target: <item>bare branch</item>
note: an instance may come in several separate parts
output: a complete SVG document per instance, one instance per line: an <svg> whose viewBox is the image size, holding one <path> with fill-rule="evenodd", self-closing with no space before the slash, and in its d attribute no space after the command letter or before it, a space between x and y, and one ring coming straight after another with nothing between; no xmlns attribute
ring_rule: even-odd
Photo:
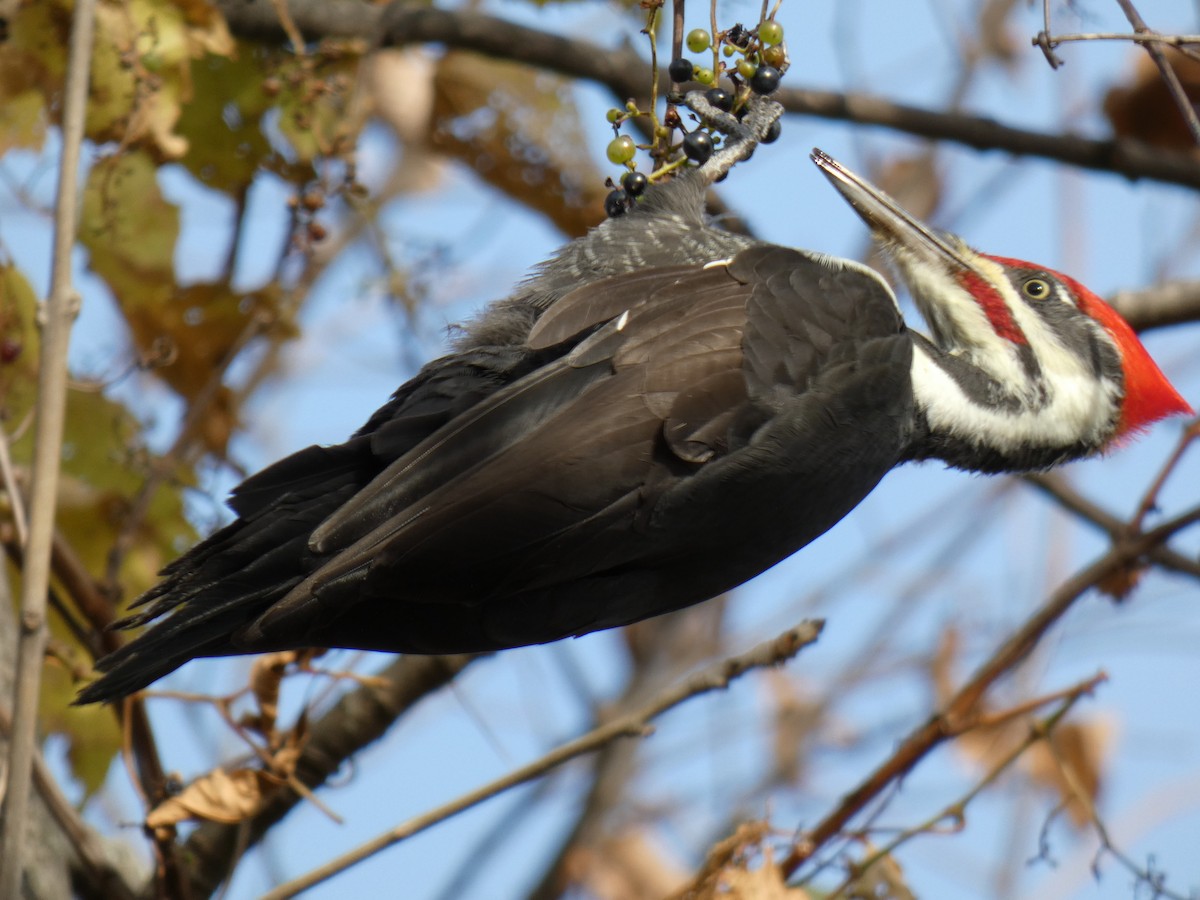
<svg viewBox="0 0 1200 900"><path fill-rule="evenodd" d="M355 864L385 849L494 796L533 779L579 756L592 752L621 737L640 737L647 734L651 721L670 709L698 695L727 687L735 679L751 669L781 664L817 639L823 625L817 621L808 621L740 655L723 660L678 683L635 711L618 717L578 738L564 744L539 759L440 807L418 816L382 834L338 858L265 894L262 900L283 900L322 882Z"/></svg>
<svg viewBox="0 0 1200 900"><path fill-rule="evenodd" d="M649 67L631 47L612 49L581 40L573 40L468 10L443 10L398 3L380 7L343 0L294 0L288 5L297 27L311 37L356 37L384 46L436 43L537 66L558 73L603 84L620 100L648 97ZM961 114L949 114L893 102L870 95L782 87L771 96L790 113L883 127L931 139L948 141L979 149L999 149L1014 154L1040 157L1083 168L1115 173L1131 179L1148 179L1200 188L1200 162L1185 154L1169 154L1130 140L1094 140L1072 135L1051 134L1002 125L991 119ZM278 41L284 37L270 0L218 0L231 28L241 36ZM658 87L663 91L670 89L664 78Z"/></svg>
<svg viewBox="0 0 1200 900"><path fill-rule="evenodd" d="M908 773L933 749L964 730L978 710L980 700L993 683L1023 660L1051 627L1091 588L1135 562L1180 530L1200 521L1200 508L1196 508L1146 533L1127 535L1116 541L1107 553L1063 583L1050 597L976 672L943 708L905 738L891 756L840 801L837 807L801 837L781 867L785 875L791 876L819 850L843 831L849 821L891 784Z"/></svg>
<svg viewBox="0 0 1200 900"><path fill-rule="evenodd" d="M0 897L20 897L31 776L36 750L38 701L47 631L45 613L67 392L67 356L71 326L78 312L79 299L71 280L71 252L74 245L78 218L78 176L89 80L94 20L94 0L78 0L74 8L63 116L61 152L55 214L53 260L49 295L40 313L42 337L38 382L35 442L30 495L31 519L22 581L19 638L7 787L4 796L4 815L0 833Z"/></svg>
<svg viewBox="0 0 1200 900"><path fill-rule="evenodd" d="M1186 123L1194 141L1200 146L1200 122L1193 104L1177 75L1167 59L1159 42L1151 39L1142 45L1159 70L1165 85ZM1138 34L1148 37L1159 37L1146 24L1131 0L1117 0L1130 23Z"/></svg>
<svg viewBox="0 0 1200 900"><path fill-rule="evenodd" d="M295 770L295 778L309 790L316 789L337 773L348 759L384 734L396 720L420 700L449 682L479 656L400 656L375 678L388 684L385 689L372 685L363 685L343 696L334 707L311 725L309 736ZM183 848L183 855L194 861L189 873L190 895L198 897L212 894L241 853L255 844L302 799L291 790L284 790L251 821L235 825L206 822L190 835Z"/></svg>
<svg viewBox="0 0 1200 900"><path fill-rule="evenodd" d="M1119 291L1109 298L1110 304L1138 331L1171 326L1187 322L1200 321L1200 280L1182 280L1143 289Z"/></svg>
<svg viewBox="0 0 1200 900"><path fill-rule="evenodd" d="M1065 509L1104 531L1115 539L1129 528L1124 520L1083 496L1077 491L1060 475L1049 473L1038 473L1021 476L1021 480L1034 487L1053 499ZM1149 559L1166 569L1200 579L1200 563L1164 545L1151 549L1147 554Z"/></svg>
<svg viewBox="0 0 1200 900"><path fill-rule="evenodd" d="M853 883L864 875L870 868L889 856L902 845L918 835L930 832L944 822L960 827L965 821L967 808L973 800L992 784L1033 745L1044 740L1049 741L1050 734L1081 698L1094 692L1097 686L1107 678L1100 673L1051 698L1039 698L1033 702L1039 706L1058 700L1059 705L1050 715L1031 725L1024 739L1001 757L980 780L973 785L964 795L925 821L901 831L885 844L872 852L866 859L852 867L852 871L845 881L828 895L830 899L846 896ZM1022 708L1019 715L1026 715L1030 710Z"/></svg>

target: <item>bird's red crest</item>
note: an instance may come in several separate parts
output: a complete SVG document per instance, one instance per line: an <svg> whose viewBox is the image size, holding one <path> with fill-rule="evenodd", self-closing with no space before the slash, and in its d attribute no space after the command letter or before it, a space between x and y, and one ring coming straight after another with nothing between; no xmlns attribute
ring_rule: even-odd
<svg viewBox="0 0 1200 900"><path fill-rule="evenodd" d="M1114 339L1120 352L1124 372L1125 388L1121 411L1121 417L1114 439L1119 440L1125 436L1134 434L1159 420L1173 415L1192 414L1193 410L1168 380L1143 345L1133 329L1120 314L1094 293L1076 280L1053 270L1047 270L1071 288L1081 310L1100 323Z"/></svg>

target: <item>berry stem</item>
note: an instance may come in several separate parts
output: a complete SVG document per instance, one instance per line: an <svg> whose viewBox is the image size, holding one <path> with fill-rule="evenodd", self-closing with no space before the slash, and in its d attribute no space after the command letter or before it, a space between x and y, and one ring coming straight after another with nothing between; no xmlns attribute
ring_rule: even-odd
<svg viewBox="0 0 1200 900"><path fill-rule="evenodd" d="M653 154L658 142L658 135L660 124L657 114L657 101L660 76L657 54L657 29L660 18L661 4L650 6L647 16L647 24L644 31L649 39L651 59L651 83L649 113L651 121L651 150Z"/></svg>
<svg viewBox="0 0 1200 900"><path fill-rule="evenodd" d="M683 50L685 9L685 0L673 0L672 60L682 58Z"/></svg>
<svg viewBox="0 0 1200 900"><path fill-rule="evenodd" d="M718 36L717 0L710 0L709 10L710 24L710 33L712 37L711 47L713 59L712 69L715 74L713 87L718 87L720 83L720 76L722 69L720 57L720 50L721 42Z"/></svg>

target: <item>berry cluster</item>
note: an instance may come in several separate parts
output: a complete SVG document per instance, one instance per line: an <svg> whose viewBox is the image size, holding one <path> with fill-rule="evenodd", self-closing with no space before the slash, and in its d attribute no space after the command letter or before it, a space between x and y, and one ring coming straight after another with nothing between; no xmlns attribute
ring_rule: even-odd
<svg viewBox="0 0 1200 900"><path fill-rule="evenodd" d="M772 19L767 19L752 33L739 23L726 31L718 33L716 43L706 29L694 29L687 34L685 45L690 52L699 53L712 49L714 63L712 67L698 65L682 56L672 60L668 68L669 75L674 83L679 84L694 81L707 85L715 85L721 74L727 74L736 84L746 83L755 94L769 95L778 88L783 71L787 65L787 57L783 42L784 33L782 25ZM730 61L721 61L718 52Z"/></svg>
<svg viewBox="0 0 1200 900"><path fill-rule="evenodd" d="M724 112L732 112L740 118L750 94L769 95L777 89L787 64L782 25L769 18L752 31L739 24L714 36L705 29L695 29L687 33L684 43L690 53L712 52L712 67L701 66L682 56L673 59L668 66L668 73L675 87L692 81L711 86L704 96L712 106ZM647 115L653 120L653 143L641 146L650 152L655 161L655 173L649 177L636 171L633 161L639 147L632 137L618 133L606 148L610 163L628 168L618 187L609 181L612 190L604 203L609 217L622 215L645 190L649 181L688 163L703 165L712 155L720 136L713 134L711 128L699 126L686 133L678 144L671 142L674 129L684 130L678 113L671 104L661 124L653 113L643 113L632 101L623 109L610 109L607 118L616 133L625 120ZM761 142L770 143L778 138L781 129L776 121ZM717 86L722 75L730 81L730 90Z"/></svg>

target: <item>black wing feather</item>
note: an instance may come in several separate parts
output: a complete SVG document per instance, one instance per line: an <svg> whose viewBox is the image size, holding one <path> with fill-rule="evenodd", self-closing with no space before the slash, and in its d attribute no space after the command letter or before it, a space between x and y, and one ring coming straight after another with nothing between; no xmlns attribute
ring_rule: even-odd
<svg viewBox="0 0 1200 900"><path fill-rule="evenodd" d="M751 577L819 535L852 508L902 455L896 433L862 434L880 421L910 422L910 343L889 291L876 276L803 253L764 245L741 251L727 264L660 267L598 281L563 294L532 328L526 346L469 349L428 365L343 446L306 449L245 482L231 502L241 518L171 565L138 622L174 611L100 666L111 673L81 694L81 702L110 698L143 686L192 657L314 645L427 652L465 651L540 642L633 621L708 598Z"/></svg>

